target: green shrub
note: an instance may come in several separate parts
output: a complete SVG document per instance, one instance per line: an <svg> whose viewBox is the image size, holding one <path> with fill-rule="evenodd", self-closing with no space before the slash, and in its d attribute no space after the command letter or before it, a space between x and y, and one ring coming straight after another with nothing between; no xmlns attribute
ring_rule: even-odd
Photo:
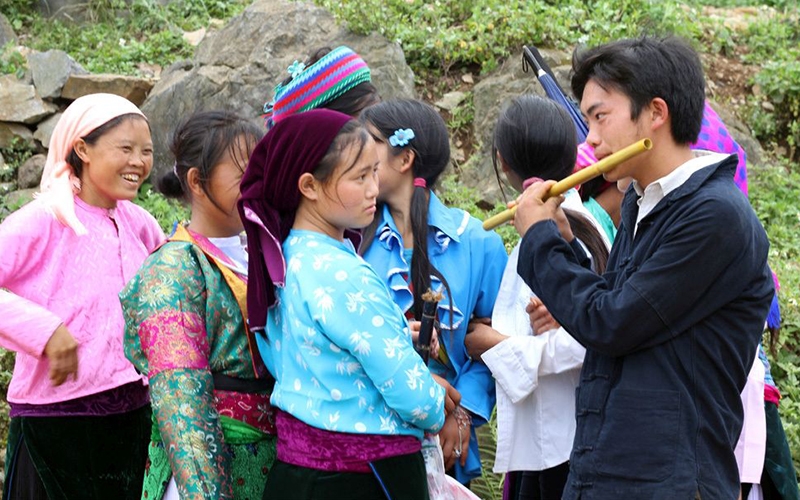
<svg viewBox="0 0 800 500"><path fill-rule="evenodd" d="M141 187L137 196L133 201L138 205L142 207L155 217L166 234L170 233L175 223L188 220L190 214L187 207L176 201L168 199L153 189L149 183L145 183Z"/></svg>
<svg viewBox="0 0 800 500"><path fill-rule="evenodd" d="M779 342L770 356L772 363L772 373L783 396L780 405L780 411L796 467L800 471L800 253L800 210L796 204L800 196L800 170L796 164L792 165L787 162L777 162L779 164L762 168L751 173L750 184L751 203L767 231L771 244L769 257L771 266L781 282L779 297L783 321Z"/></svg>
<svg viewBox="0 0 800 500"><path fill-rule="evenodd" d="M25 57L17 51L12 48L9 42L4 49L2 47L2 55L0 55L0 75L8 74L12 74L20 79L24 77L26 71L27 65Z"/></svg>
<svg viewBox="0 0 800 500"><path fill-rule="evenodd" d="M634 36L644 32L674 32L694 39L701 31L691 23L690 11L676 2L641 0L612 1L608 0L569 0L558 2L518 0L505 1L491 0L437 0L433 2L418 0L365 0L361 2L341 2L337 0L316 0L317 4L324 6L356 33L378 32L402 45L414 72L447 72L454 67L479 66L484 72L493 69L503 60L514 53L524 44L561 48L571 47L578 43L594 44L625 36Z"/></svg>
<svg viewBox="0 0 800 500"><path fill-rule="evenodd" d="M123 0L90 0L87 4L87 16L90 22L80 24L58 19L45 19L18 5L25 3L16 0L17 9L12 12L13 24L25 32L25 43L32 48L39 50L58 48L68 53L87 70L97 73L115 73L137 75L141 73L138 64L143 63L165 67L175 61L192 57L193 49L182 37L184 31L191 31L208 26L212 19L226 19L243 10L247 3L243 0L178 0L163 7L157 0L133 0L129 5Z"/></svg>
<svg viewBox="0 0 800 500"><path fill-rule="evenodd" d="M781 50L774 60L767 62L755 77L755 83L759 85L772 104L772 111L767 118L755 119L756 123L761 123L762 127L754 128L758 138L765 141L774 140L785 142L789 149L788 158L800 159L798 148L800 144L800 50L796 49ZM753 114L764 114L763 107L755 110Z"/></svg>

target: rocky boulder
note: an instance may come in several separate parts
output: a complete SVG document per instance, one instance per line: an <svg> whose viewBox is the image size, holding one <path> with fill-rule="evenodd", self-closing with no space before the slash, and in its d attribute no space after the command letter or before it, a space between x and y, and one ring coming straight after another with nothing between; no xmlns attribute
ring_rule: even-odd
<svg viewBox="0 0 800 500"><path fill-rule="evenodd" d="M296 60L304 60L311 51L323 46L347 45L360 54L370 66L374 83L384 98L414 96L414 77L399 46L377 35L364 36L356 35L337 25L330 13L312 4L279 0L257 0L219 31L207 33L197 48L194 60L175 64L165 70L143 105L142 110L150 118L155 148L155 178L171 164L167 145L171 132L180 120L196 111L214 109L233 110L260 123L263 105L272 98L274 86L288 75L287 68Z"/></svg>
<svg viewBox="0 0 800 500"><path fill-rule="evenodd" d="M61 97L66 99L73 100L88 94L99 93L108 93L121 96L129 100L138 106L142 104L155 83L154 79L112 74L82 74L72 73L66 81L61 92Z"/></svg>
<svg viewBox="0 0 800 500"><path fill-rule="evenodd" d="M28 189L38 187L40 183L46 160L46 155L42 154L35 154L18 167L16 181L18 189Z"/></svg>
<svg viewBox="0 0 800 500"><path fill-rule="evenodd" d="M496 180L491 154L492 138L496 122L503 107L513 98L523 94L545 95L533 71L524 72L520 59L511 58L495 71L481 80L473 89L474 120L473 125L474 137L477 144L475 152L461 170L461 179L466 184L477 188L487 202L494 203L502 200L501 192ZM555 67L561 63L560 59L551 57L549 51L542 51L548 63ZM504 185L506 193L512 192L510 186Z"/></svg>
<svg viewBox="0 0 800 500"><path fill-rule="evenodd" d="M12 26L5 16L0 12L0 48L4 47L7 43L11 42L13 44L17 44L17 37L14 31Z"/></svg>
<svg viewBox="0 0 800 500"><path fill-rule="evenodd" d="M28 57L28 66L32 74L34 84L40 96L47 99L57 98L61 96L61 91L71 74L83 75L89 73L84 69L65 52L58 50L50 50L46 52L32 52Z"/></svg>
<svg viewBox="0 0 800 500"><path fill-rule="evenodd" d="M6 148L12 145L15 141L22 144L29 145L33 143L33 133L26 126L16 123L12 123L0 122L0 148Z"/></svg>
<svg viewBox="0 0 800 500"><path fill-rule="evenodd" d="M49 148L50 140L55 127L63 113L59 112L49 117L45 120L39 123L32 137L37 140L43 147Z"/></svg>
<svg viewBox="0 0 800 500"><path fill-rule="evenodd" d="M34 86L19 80L13 75L0 76L0 121L10 122L35 123L57 111L57 106L43 100Z"/></svg>

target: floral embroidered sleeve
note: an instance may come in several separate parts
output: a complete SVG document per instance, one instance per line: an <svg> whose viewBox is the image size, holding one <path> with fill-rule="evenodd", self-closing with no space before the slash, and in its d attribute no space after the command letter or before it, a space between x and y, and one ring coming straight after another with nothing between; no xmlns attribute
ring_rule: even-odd
<svg viewBox="0 0 800 500"><path fill-rule="evenodd" d="M434 380L418 354L414 351L404 316L388 295L386 288L372 269L365 264L335 273L333 279L313 290L314 298L308 302L310 311L325 333L334 343L357 359L388 405L405 421L418 428L435 432L444 424L444 390ZM339 312L333 314L334 300L331 294L335 289L337 297L345 297L345 304L339 304Z"/></svg>
<svg viewBox="0 0 800 500"><path fill-rule="evenodd" d="M205 499L232 498L228 459L223 449L223 438L218 415L213 403L213 382L209 362L210 348L206 325L207 294L205 273L209 269L203 256L184 243L168 243L151 256L121 294L126 323L125 342L126 355L138 369L148 375L153 410L181 499Z"/></svg>

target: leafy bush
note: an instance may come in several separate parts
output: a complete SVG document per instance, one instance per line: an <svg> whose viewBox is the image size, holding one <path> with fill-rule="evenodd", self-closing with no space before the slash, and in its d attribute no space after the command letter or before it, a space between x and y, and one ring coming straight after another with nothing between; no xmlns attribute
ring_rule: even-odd
<svg viewBox="0 0 800 500"><path fill-rule="evenodd" d="M141 187L137 196L133 201L142 207L155 217L166 234L170 233L175 223L188 220L190 214L187 207L176 201L168 199L159 193L155 191L149 183L145 183Z"/></svg>
<svg viewBox="0 0 800 500"><path fill-rule="evenodd" d="M759 93L764 97L749 97L748 102L748 113L754 133L758 139L765 143L779 144L788 147L788 158L796 160L800 159L800 87L800 15L795 4L795 10L763 16L756 22L750 25L737 42L746 46L750 52L744 56L749 63L759 65L761 69L754 78L752 83L758 86Z"/></svg>
<svg viewBox="0 0 800 500"><path fill-rule="evenodd" d="M594 44L625 36L635 36L644 31L677 33L693 39L699 33L691 21L690 11L681 7L679 3L642 0L611 1L607 0L568 0L559 2L514 0L504 2L496 0L437 0L433 2L418 0L365 0L361 2L341 2L337 0L315 0L325 7L357 33L378 32L402 45L414 72L433 70L447 72L453 67L479 66L484 71L491 70L525 43L565 49L579 43Z"/></svg>
<svg viewBox="0 0 800 500"><path fill-rule="evenodd" d="M776 348L770 355L772 362L772 373L782 393L780 411L796 466L800 470L800 405L800 212L796 202L800 197L800 173L787 162L780 163L757 170L750 180L751 203L767 231L770 241L770 264L782 284L779 295L783 322L782 330Z"/></svg>
<svg viewBox="0 0 800 500"><path fill-rule="evenodd" d="M0 55L0 75L8 74L12 74L21 79L24 75L26 70L27 64L25 57L17 51L12 49L9 43L2 51L2 55Z"/></svg>
<svg viewBox="0 0 800 500"><path fill-rule="evenodd" d="M87 70L98 73L140 74L139 63L146 63L164 67L179 59L191 58L194 50L182 37L184 31L191 31L208 26L213 19L226 19L243 10L247 3L243 0L179 0L163 6L156 0L134 0L129 4L123 0L90 0L87 4L87 16L90 22L80 24L58 19L44 19L32 11L32 2L12 1L10 18L15 29L24 33L21 41L32 48L39 50L58 48L68 53Z"/></svg>
<svg viewBox="0 0 800 500"><path fill-rule="evenodd" d="M800 159L800 152L798 148L800 144L800 49L780 51L777 59L765 64L755 78L755 83L759 85L772 104L770 116L755 119L756 123L762 123L762 127L754 129L759 139L767 141L772 140L785 141L789 149L788 157L794 159ZM762 107L754 109L754 114L766 114Z"/></svg>

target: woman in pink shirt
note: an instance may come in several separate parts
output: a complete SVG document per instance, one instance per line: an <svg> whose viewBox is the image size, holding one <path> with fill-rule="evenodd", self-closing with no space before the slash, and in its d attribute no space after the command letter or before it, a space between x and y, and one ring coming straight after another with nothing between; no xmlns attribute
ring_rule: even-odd
<svg viewBox="0 0 800 500"><path fill-rule="evenodd" d="M130 202L152 169L152 144L149 125L141 110L125 99L108 93L80 97L66 109L54 130L42 179L40 196L0 223L0 346L17 352L13 377L8 392L12 421L8 443L8 473L4 495L6 499L116 499L139 498L150 431L150 411L146 381L125 358L122 344L124 324L118 294L146 257L165 238L158 224L146 211Z"/></svg>

